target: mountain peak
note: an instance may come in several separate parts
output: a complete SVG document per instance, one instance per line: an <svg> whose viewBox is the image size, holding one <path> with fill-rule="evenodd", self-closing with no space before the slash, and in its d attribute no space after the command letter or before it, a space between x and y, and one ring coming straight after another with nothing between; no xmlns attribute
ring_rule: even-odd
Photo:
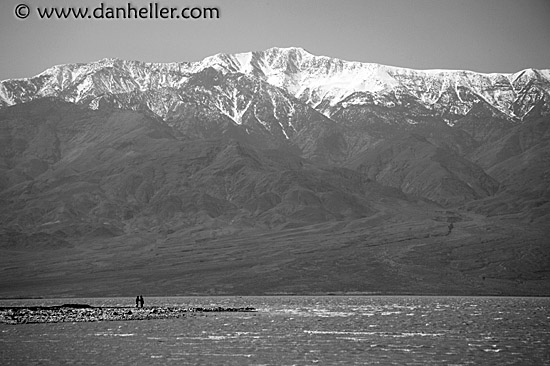
<svg viewBox="0 0 550 366"><path fill-rule="evenodd" d="M148 63L111 58L106 58L90 63L77 63L55 66L32 78L7 80L0 83L0 108L42 97L59 97L67 101L95 106L98 96L121 96L130 93L164 93L164 88L179 91L191 76L208 68L212 68L224 74L240 73L247 77L267 83L282 90L329 117L341 110L375 103L388 107L413 102L437 115L464 116L476 102L482 100L512 120L521 120L530 107L530 101L550 100L550 70L539 70L527 69L514 74L484 74L461 70L418 70L387 66L372 63L352 62L324 56L316 56L301 47L273 47L266 50L233 54L220 53L196 62L165 63ZM169 107L155 107L159 116L165 118Z"/></svg>
<svg viewBox="0 0 550 366"><path fill-rule="evenodd" d="M292 46L290 47L272 47L264 51L264 52L271 53L277 53L294 54L298 53L301 54L305 54L313 56L313 54L305 49L301 47L296 47Z"/></svg>

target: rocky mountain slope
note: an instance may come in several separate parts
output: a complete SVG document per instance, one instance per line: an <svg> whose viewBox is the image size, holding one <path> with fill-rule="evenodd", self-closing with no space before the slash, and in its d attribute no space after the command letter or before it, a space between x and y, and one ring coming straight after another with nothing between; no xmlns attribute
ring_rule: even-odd
<svg viewBox="0 0 550 366"><path fill-rule="evenodd" d="M132 295L137 290L152 294L221 293L317 293L340 292L480 294L549 294L550 191L549 116L550 71L526 70L513 74L482 74L465 71L421 71L314 56L299 48L275 49L234 55L219 54L194 63L155 64L109 59L93 63L55 66L32 78L0 82L0 207L1 296L72 295Z"/></svg>
<svg viewBox="0 0 550 366"><path fill-rule="evenodd" d="M458 118L467 114L476 103L483 102L488 104L496 114L502 114L508 119L516 121L523 120L536 105L543 105L545 114L549 112L547 106L550 90L550 70L526 69L513 74L484 74L466 71L432 70L422 71L368 63L352 62L321 56L315 56L300 48L272 48L264 51L235 54L218 54L197 62L188 62L160 64L107 59L87 64L72 64L55 66L32 78L7 80L0 83L0 99L3 106L12 105L42 97L59 97L67 101L97 107L101 100L111 97L115 99L117 104L125 108L148 108L164 119L184 98L178 94L196 74L211 68L224 75L236 74L275 86L309 106L328 116L348 107L367 104L382 105L388 107L418 105L435 115L442 116L451 123ZM229 93L223 93L226 101L216 105L221 112L231 117L239 125L243 114L250 107L246 95L234 89Z"/></svg>

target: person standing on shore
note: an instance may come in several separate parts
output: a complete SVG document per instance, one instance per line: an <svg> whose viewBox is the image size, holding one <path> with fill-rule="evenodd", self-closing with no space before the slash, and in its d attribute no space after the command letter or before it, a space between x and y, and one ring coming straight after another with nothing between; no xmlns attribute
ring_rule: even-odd
<svg viewBox="0 0 550 366"><path fill-rule="evenodd" d="M144 304L144 299L142 295L140 295L139 298L140 307L143 308Z"/></svg>
<svg viewBox="0 0 550 366"><path fill-rule="evenodd" d="M140 296L136 296L136 301L135 299L136 303L136 308L138 308L140 304Z"/></svg>

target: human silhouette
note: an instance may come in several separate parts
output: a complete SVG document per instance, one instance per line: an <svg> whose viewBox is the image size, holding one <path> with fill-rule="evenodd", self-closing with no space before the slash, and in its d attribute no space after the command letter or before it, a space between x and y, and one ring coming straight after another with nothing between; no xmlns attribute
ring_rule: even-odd
<svg viewBox="0 0 550 366"><path fill-rule="evenodd" d="M140 304L140 297L138 296L136 296L136 301L135 299L136 304L136 308L138 308Z"/></svg>
<svg viewBox="0 0 550 366"><path fill-rule="evenodd" d="M142 295L140 295L139 298L140 307L143 308L144 304L144 299Z"/></svg>

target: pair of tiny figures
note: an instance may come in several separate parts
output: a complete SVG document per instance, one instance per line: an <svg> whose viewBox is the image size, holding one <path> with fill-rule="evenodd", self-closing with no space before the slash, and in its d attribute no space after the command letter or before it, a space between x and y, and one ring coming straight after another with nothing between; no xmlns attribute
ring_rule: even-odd
<svg viewBox="0 0 550 366"><path fill-rule="evenodd" d="M143 308L144 304L144 301L143 296L140 295L136 297L136 307Z"/></svg>

